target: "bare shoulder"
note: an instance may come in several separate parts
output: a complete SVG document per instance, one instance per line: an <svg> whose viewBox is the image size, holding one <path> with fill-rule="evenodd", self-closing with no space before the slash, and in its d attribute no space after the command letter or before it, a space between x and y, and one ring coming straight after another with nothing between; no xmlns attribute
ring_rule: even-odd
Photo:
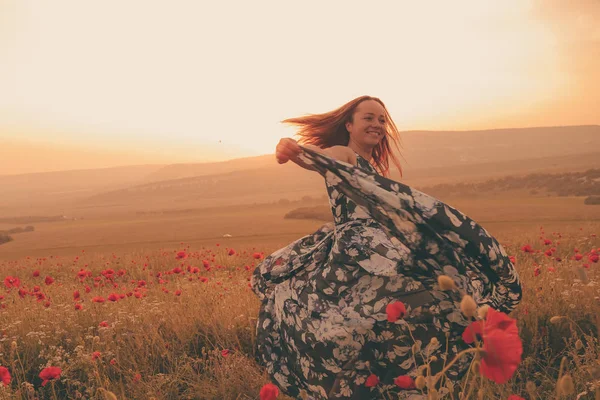
<svg viewBox="0 0 600 400"><path fill-rule="evenodd" d="M326 155L337 160L343 161L352 165L356 165L356 156L352 150L352 149L347 146L341 145L337 145L329 147L323 149L316 146L308 144L304 146Z"/></svg>
<svg viewBox="0 0 600 400"><path fill-rule="evenodd" d="M347 146L341 145L337 145L329 148L334 154L334 158L351 164L356 166L356 155L352 149Z"/></svg>

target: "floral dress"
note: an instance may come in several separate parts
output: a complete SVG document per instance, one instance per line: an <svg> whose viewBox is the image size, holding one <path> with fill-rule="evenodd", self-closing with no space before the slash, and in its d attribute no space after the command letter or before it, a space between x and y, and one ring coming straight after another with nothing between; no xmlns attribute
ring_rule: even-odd
<svg viewBox="0 0 600 400"><path fill-rule="evenodd" d="M460 295L455 291L441 291L436 279L441 274L451 276L459 288L472 296L479 305L486 304L502 312L510 312L521 300L521 287L518 275L505 250L485 229L456 209L418 190L379 175L369 162L357 154L357 166L334 159L302 146L300 159L313 166L324 177L334 221L272 253L256 267L251 280L252 288L262 302L257 322L256 355L258 362L265 366L274 383L288 396L307 399L381 399L386 392L386 398L425 399L426 390L403 389L394 383L395 377L423 375L423 367L428 361L433 375L438 372L462 350L468 347L460 335L471 321L460 313ZM468 368L471 358L463 357L446 372L446 384L438 388L440 395L447 394ZM406 314L395 322L387 322L386 306L396 300L405 304ZM377 385L365 384L370 374L378 377Z"/></svg>

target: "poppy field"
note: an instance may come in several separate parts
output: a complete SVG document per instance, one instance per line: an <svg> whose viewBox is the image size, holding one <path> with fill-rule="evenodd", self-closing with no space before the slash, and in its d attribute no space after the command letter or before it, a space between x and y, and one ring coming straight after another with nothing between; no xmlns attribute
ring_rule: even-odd
<svg viewBox="0 0 600 400"><path fill-rule="evenodd" d="M27 257L0 263L3 280L0 298L0 394L3 398L32 399L74 398L237 399L285 399L253 358L254 331L259 302L249 286L250 275L259 261L274 248L233 248L222 242L198 248L182 243L177 248L141 253L88 253L84 250L71 256ZM464 398L535 399L555 398L560 393L563 398L595 398L600 377L598 333L600 244L592 223L584 227L550 231L541 226L517 238L519 243L505 247L515 262L523 283L523 301L510 316L479 309L465 296L461 308L478 320L462 335L481 356L462 383ZM504 349L490 346L514 346L516 337L523 349L520 359L493 358ZM399 377L396 384L408 387L427 386L425 366L422 378ZM503 327L497 342L478 341L495 325ZM387 307L388 321L395 321L402 316L402 304L392 304ZM365 383L377 391L378 378L372 375ZM497 371L508 371L507 379L498 379ZM452 291L452 285L441 278L440 283Z"/></svg>

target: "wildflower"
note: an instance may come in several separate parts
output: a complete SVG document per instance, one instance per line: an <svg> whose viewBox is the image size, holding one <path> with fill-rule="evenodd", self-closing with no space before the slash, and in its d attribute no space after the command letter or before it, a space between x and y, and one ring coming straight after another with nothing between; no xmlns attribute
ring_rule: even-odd
<svg viewBox="0 0 600 400"><path fill-rule="evenodd" d="M528 244L524 246L520 249L524 252L529 253L533 253L534 251L530 244Z"/></svg>
<svg viewBox="0 0 600 400"><path fill-rule="evenodd" d="M477 309L477 314L478 318L483 319L485 319L486 316L489 308L490 308L490 306L486 304L483 305Z"/></svg>
<svg viewBox="0 0 600 400"><path fill-rule="evenodd" d="M9 289L13 287L18 288L20 285L21 284L19 278L17 277L7 276L4 281L5 286Z"/></svg>
<svg viewBox="0 0 600 400"><path fill-rule="evenodd" d="M526 400L522 397L517 395L512 394L514 395L510 395L507 400Z"/></svg>
<svg viewBox="0 0 600 400"><path fill-rule="evenodd" d="M92 298L92 302L101 303L105 302L105 299L103 297L99 296L96 296Z"/></svg>
<svg viewBox="0 0 600 400"><path fill-rule="evenodd" d="M263 386L260 391L260 400L274 400L278 397L279 393L279 388L271 383L268 383Z"/></svg>
<svg viewBox="0 0 600 400"><path fill-rule="evenodd" d="M372 374L366 379L365 386L368 387L373 387L377 386L379 382L379 378L374 374Z"/></svg>
<svg viewBox="0 0 600 400"><path fill-rule="evenodd" d="M39 270L35 270L35 272L34 270L32 274L33 276L34 277L39 277L40 273L40 271Z"/></svg>
<svg viewBox="0 0 600 400"><path fill-rule="evenodd" d="M594 263L598 263L599 259L599 255L594 253L588 256L589 261Z"/></svg>
<svg viewBox="0 0 600 400"><path fill-rule="evenodd" d="M404 389L414 389L416 388L415 381L410 376L406 375L401 375L403 376L399 376L394 379L394 382L399 388Z"/></svg>
<svg viewBox="0 0 600 400"><path fill-rule="evenodd" d="M0 383L1 381L4 385L5 386L9 386L11 380L11 376L9 371L6 367L0 366Z"/></svg>
<svg viewBox="0 0 600 400"><path fill-rule="evenodd" d="M42 385L43 387L47 384L49 380L58 379L60 376L62 371L61 368L57 367L46 367L40 372L39 377L43 380Z"/></svg>
<svg viewBox="0 0 600 400"><path fill-rule="evenodd" d="M262 254L258 252L254 252L256 253L253 253L253 258L256 259L260 259L262 258Z"/></svg>
<svg viewBox="0 0 600 400"><path fill-rule="evenodd" d="M141 379L141 375L140 373L136 373L133 378L133 382L136 383L140 381Z"/></svg>
<svg viewBox="0 0 600 400"><path fill-rule="evenodd" d="M96 360L96 359L100 358L101 354L99 351L96 351L92 353L92 360Z"/></svg>
<svg viewBox="0 0 600 400"><path fill-rule="evenodd" d="M505 314L490 307L488 310L485 321L476 321L469 325L463 334L463 340L468 343L472 343L475 338L475 334L481 334L483 337L483 353L480 370L481 374L499 384L502 384L508 381L520 363L523 349L521 340L518 334L518 329L516 324L516 320L509 317Z"/></svg>
<svg viewBox="0 0 600 400"><path fill-rule="evenodd" d="M176 290L174 294L177 296L180 296L182 292L182 291L178 289L179 290Z"/></svg>
<svg viewBox="0 0 600 400"><path fill-rule="evenodd" d="M113 293L108 296L108 300L113 301L111 302L115 302L119 300L119 296Z"/></svg>
<svg viewBox="0 0 600 400"><path fill-rule="evenodd" d="M405 306L402 302L398 301L396 301L387 305L386 308L387 318L388 322L395 322L399 319L403 318L406 312L406 310Z"/></svg>
<svg viewBox="0 0 600 400"><path fill-rule="evenodd" d="M446 275L441 275L439 276L438 277L438 284L440 287L440 289L444 291L456 289L456 287L455 283L453 279Z"/></svg>
<svg viewBox="0 0 600 400"><path fill-rule="evenodd" d="M415 387L420 390L422 390L426 385L426 380L424 376L420 375L416 378L415 383Z"/></svg>
<svg viewBox="0 0 600 400"><path fill-rule="evenodd" d="M460 308L463 314L467 317L475 317L477 309L477 305L473 298L469 295L465 295L461 301L460 306Z"/></svg>
<svg viewBox="0 0 600 400"><path fill-rule="evenodd" d="M99 323L99 326L102 327L107 327L109 326L107 322L108 321L103 321Z"/></svg>
<svg viewBox="0 0 600 400"><path fill-rule="evenodd" d="M77 305L76 303L74 307L76 311L77 309L78 311L83 309L83 306L81 304L77 303Z"/></svg>
<svg viewBox="0 0 600 400"><path fill-rule="evenodd" d="M573 394L575 390L573 380L570 374L566 374L562 376L558 382L557 387L560 395L561 394L567 396Z"/></svg>
<svg viewBox="0 0 600 400"><path fill-rule="evenodd" d="M46 276L45 281L44 281L46 285L51 285L56 280L50 276Z"/></svg>
<svg viewBox="0 0 600 400"><path fill-rule="evenodd" d="M228 254L230 256L237 254L235 253L237 252L233 249L229 249Z"/></svg>
<svg viewBox="0 0 600 400"><path fill-rule="evenodd" d="M230 354L230 350L229 349L225 349L221 351L221 355L224 357L226 357Z"/></svg>
<svg viewBox="0 0 600 400"><path fill-rule="evenodd" d="M80 298L80 292L77 290L76 289L73 293L73 297L75 301L76 300Z"/></svg>
<svg viewBox="0 0 600 400"><path fill-rule="evenodd" d="M185 251L181 251L177 253L176 258L177 259L185 259L189 256L188 255Z"/></svg>

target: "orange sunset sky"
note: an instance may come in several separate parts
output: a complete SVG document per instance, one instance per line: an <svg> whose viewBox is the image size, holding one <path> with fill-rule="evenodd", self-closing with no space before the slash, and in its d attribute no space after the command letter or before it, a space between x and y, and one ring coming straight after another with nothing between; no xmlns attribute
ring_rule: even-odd
<svg viewBox="0 0 600 400"><path fill-rule="evenodd" d="M539 126L600 124L600 0L372 1L138 1L106 0L97 2L56 0L50 1L0 0L0 175L42 171L136 164L212 161L272 153L279 139L295 133L278 122L287 117L328 111L362 94L381 97L401 130L457 130Z"/></svg>

